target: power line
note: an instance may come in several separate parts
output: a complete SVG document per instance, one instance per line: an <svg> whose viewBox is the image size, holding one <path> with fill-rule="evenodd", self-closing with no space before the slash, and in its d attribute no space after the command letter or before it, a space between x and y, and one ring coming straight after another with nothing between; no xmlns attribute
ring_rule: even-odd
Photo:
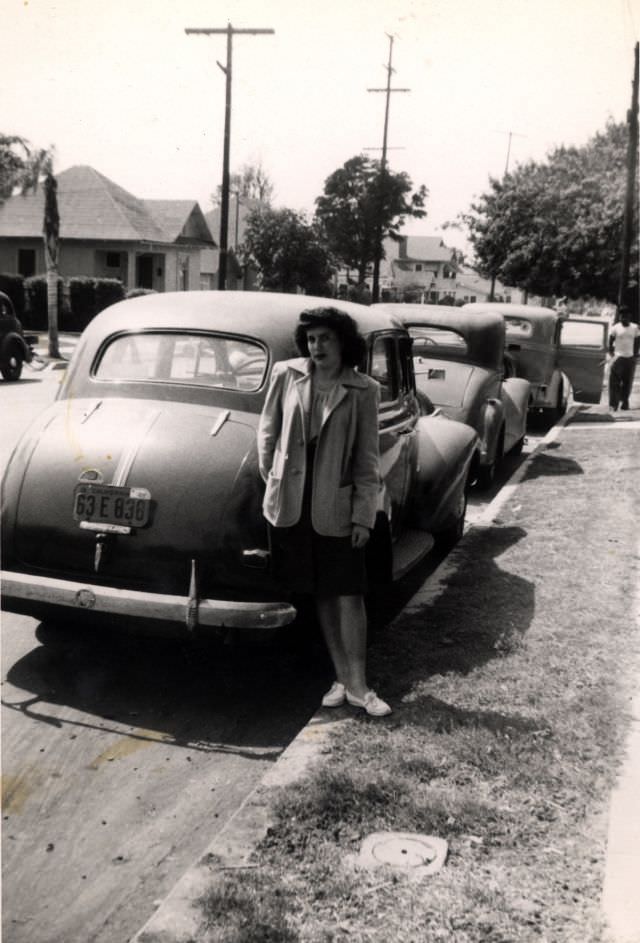
<svg viewBox="0 0 640 943"><path fill-rule="evenodd" d="M274 34L275 30L268 28L264 29L247 28L235 29L229 22L226 28L186 28L185 33L189 35L198 34L203 35L226 34L227 40L227 51L226 62L224 66L217 60L217 65L226 76L225 99L225 115L221 201L218 286L219 290L226 290L226 283L228 248L228 227L230 186L229 163L231 111L232 69L232 40L234 35L241 34L257 35L266 34Z"/></svg>

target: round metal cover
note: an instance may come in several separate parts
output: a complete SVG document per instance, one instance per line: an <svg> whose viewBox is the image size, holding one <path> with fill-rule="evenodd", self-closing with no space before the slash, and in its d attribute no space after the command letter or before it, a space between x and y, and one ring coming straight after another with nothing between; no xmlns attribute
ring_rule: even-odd
<svg viewBox="0 0 640 943"><path fill-rule="evenodd" d="M362 867L373 868L385 865L406 872L411 880L419 880L440 870L445 863L448 846L446 841L437 837L424 835L417 833L391 832L379 832L368 836L362 843L358 862Z"/></svg>

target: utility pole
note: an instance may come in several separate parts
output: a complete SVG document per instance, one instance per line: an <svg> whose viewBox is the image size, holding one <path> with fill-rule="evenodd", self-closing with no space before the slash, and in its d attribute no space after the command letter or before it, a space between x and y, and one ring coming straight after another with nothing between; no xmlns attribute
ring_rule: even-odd
<svg viewBox="0 0 640 943"><path fill-rule="evenodd" d="M634 52L634 69L632 85L632 98L631 107L627 113L628 135L627 164L627 179L623 226L620 278L618 292L618 316L621 305L626 304L633 308L632 317L634 321L638 321L638 286L632 288L629 284L631 246L633 241L634 208L637 178L637 165L639 134L638 120L639 98L639 45L636 41Z"/></svg>
<svg viewBox="0 0 640 943"><path fill-rule="evenodd" d="M227 40L226 66L217 61L217 65L226 76L225 103L225 113L221 207L219 250L219 261L218 290L226 290L228 247L228 228L230 184L229 162L230 146L231 107L232 77L232 37L237 34L248 34L253 35L274 33L274 29L235 29L229 22L226 28L186 28L185 33L189 35L194 34L212 35L217 34L226 34Z"/></svg>
<svg viewBox="0 0 640 943"><path fill-rule="evenodd" d="M387 72L387 83L385 88L368 88L367 92L384 92L386 96L382 152L380 168L379 201L372 289L372 300L375 304L379 299L379 276L382 253L382 236L386 173L387 142L390 96L390 92L410 92L408 88L391 88L391 77L395 70L391 67L394 36L387 34L389 40L389 56L386 68Z"/></svg>
<svg viewBox="0 0 640 943"><path fill-rule="evenodd" d="M503 177L503 181L508 173L512 138L515 136L520 137L526 137L526 135L520 134L510 130L507 132L499 131L496 133L504 133L508 134L508 142L505 166ZM493 273L491 279L491 284L489 297L488 301L493 302L495 299L495 285L497 277L495 273Z"/></svg>

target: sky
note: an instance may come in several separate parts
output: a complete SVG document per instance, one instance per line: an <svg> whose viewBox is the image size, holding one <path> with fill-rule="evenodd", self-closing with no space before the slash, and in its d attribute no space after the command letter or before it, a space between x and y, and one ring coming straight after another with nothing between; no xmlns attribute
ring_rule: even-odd
<svg viewBox="0 0 640 943"><path fill-rule="evenodd" d="M556 145L583 145L611 119L624 122L631 100L634 43L640 38L640 0L295 0L2 0L3 46L0 91L3 133L23 136L35 146L55 146L57 172L81 163L92 167L138 197L146 199L196 199L206 213L222 176L225 84L226 36L187 35L184 28L274 29L274 34L234 36L230 164L232 172L259 162L274 184L274 203L310 214L328 176L356 153L381 156L386 94L367 90L386 87L390 40L393 35L393 87L410 90L390 94L388 157L391 170L407 172L415 186L428 186L427 218L407 221L404 232L413 235L440 235L448 245L466 248L465 234L443 228L487 189L489 179L528 160L542 161Z"/></svg>

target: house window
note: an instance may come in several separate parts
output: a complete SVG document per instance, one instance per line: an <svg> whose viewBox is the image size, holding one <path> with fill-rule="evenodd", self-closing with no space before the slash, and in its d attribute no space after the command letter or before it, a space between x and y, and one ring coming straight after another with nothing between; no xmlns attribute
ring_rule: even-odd
<svg viewBox="0 0 640 943"><path fill-rule="evenodd" d="M417 263L415 267L415 271L417 272L421 272L423 269L423 268L422 264L418 263Z"/></svg>
<svg viewBox="0 0 640 943"><path fill-rule="evenodd" d="M109 268L120 268L120 253L116 252L106 252L106 266Z"/></svg>
<svg viewBox="0 0 640 943"><path fill-rule="evenodd" d="M36 253L35 249L18 249L18 273L25 278L32 277L36 271Z"/></svg>

